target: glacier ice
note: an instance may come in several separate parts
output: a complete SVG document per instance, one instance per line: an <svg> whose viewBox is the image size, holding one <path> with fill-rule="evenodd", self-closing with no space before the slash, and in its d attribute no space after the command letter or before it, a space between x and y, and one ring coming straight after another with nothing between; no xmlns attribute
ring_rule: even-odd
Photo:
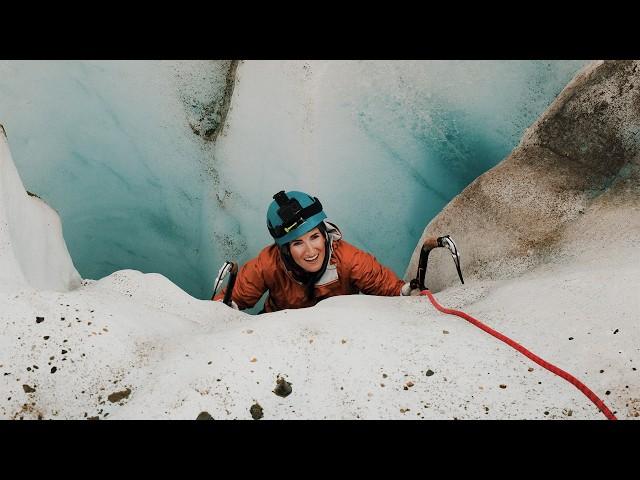
<svg viewBox="0 0 640 480"><path fill-rule="evenodd" d="M27 188L39 195L60 213L69 251L79 272L86 278L100 278L122 268L161 273L197 298L208 298L217 267L226 259L245 262L270 241L263 216L273 194L282 189L306 190L320 197L328 214L354 244L372 252L401 276L426 223L471 181L504 158L517 143L524 130L548 105L585 61L243 61L237 64L226 61L1 61L0 66L0 120L8 130L14 160Z"/></svg>
<svg viewBox="0 0 640 480"><path fill-rule="evenodd" d="M216 126L216 106L220 103L229 62L69 61L25 62L5 61L0 64L0 113L9 137L16 165L27 188L40 196L60 213L68 247L76 266L84 278L100 278L116 270L130 268L163 274L191 293L199 295L210 280L203 270L202 259L214 247L203 238L202 206L203 190L215 174L208 151L209 143L193 131L202 129L202 134Z"/></svg>
<svg viewBox="0 0 640 480"><path fill-rule="evenodd" d="M0 281L0 418L13 419L194 419L205 410L215 419L251 419L250 406L259 401L266 419L604 419L603 415L578 390L457 317L445 316L431 307L424 297L339 296L322 301L316 308L282 311L254 318L218 303L195 299L158 274L123 269L97 281L87 280L70 292ZM562 213L575 210L574 200L559 188L602 190L558 230L554 244L547 244L546 262L514 278L480 279L476 276L436 294L443 306L465 310L586 382L622 420L640 417L637 377L638 294L640 219L638 136L640 87L639 62L606 62L583 71L528 131L519 147L500 165L483 176L500 180L504 188L476 189L470 186L437 217L446 222L468 214L481 224L494 221L496 207L476 210L491 192L503 214L533 190L558 196L541 207ZM0 144L0 273L22 269L15 253L65 255L47 242L64 245L59 226L45 231L35 244L15 242L12 231L36 231L56 220L56 213L24 190L5 144ZM525 193L510 183L504 167L521 165L529 161L534 182ZM285 399L273 394L276 378L281 376L293 385L293 393ZM549 226L535 205L531 212L542 228ZM601 150L624 153L622 158L601 159ZM489 241L504 233L497 229L484 229ZM510 217L516 228L526 219ZM546 168L561 170L560 179ZM56 269L71 271L64 262Z"/></svg>
<svg viewBox="0 0 640 480"><path fill-rule="evenodd" d="M16 170L2 125L0 123L0 283L11 290L27 286L43 290L68 291L80 286L81 278L74 266L63 239L61 222L56 212L35 195L26 191Z"/></svg>

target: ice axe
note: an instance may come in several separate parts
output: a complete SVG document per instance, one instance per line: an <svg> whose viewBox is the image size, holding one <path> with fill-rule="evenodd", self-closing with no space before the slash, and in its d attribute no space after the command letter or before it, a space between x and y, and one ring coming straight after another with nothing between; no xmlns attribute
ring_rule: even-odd
<svg viewBox="0 0 640 480"><path fill-rule="evenodd" d="M238 272L237 263L226 261L219 270L214 283L213 295L211 299L213 300L217 293L225 277L229 275L227 286L223 301L227 306L231 306L232 294L236 278Z"/></svg>
<svg viewBox="0 0 640 480"><path fill-rule="evenodd" d="M430 246L425 243L422 247L420 254L417 274L417 278L411 281L412 288L418 288L421 290L426 290L425 279L427 267L428 257L431 250L436 247ZM463 285L464 283L460 265L460 257L459 252L454 242L448 234L437 238L437 247L445 247L449 250L453 258L460 279Z"/></svg>

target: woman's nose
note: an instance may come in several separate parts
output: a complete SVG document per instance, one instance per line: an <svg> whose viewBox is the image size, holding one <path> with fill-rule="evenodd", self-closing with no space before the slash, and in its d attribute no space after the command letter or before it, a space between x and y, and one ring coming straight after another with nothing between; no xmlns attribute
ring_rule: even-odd
<svg viewBox="0 0 640 480"><path fill-rule="evenodd" d="M315 253L316 249L312 243L310 242L304 244L305 248L305 253Z"/></svg>

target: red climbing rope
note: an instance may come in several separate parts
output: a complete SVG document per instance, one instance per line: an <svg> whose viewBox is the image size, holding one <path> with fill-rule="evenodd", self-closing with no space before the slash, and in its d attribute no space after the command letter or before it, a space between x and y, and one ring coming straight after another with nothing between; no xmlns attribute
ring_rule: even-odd
<svg viewBox="0 0 640 480"><path fill-rule="evenodd" d="M420 293L427 296L436 309L443 313L455 315L465 319L476 326L493 336L506 343L532 360L541 366L555 374L563 378L575 386L592 401L609 420L618 420L599 397L584 384L570 374L551 364L545 361L514 341L502 334L492 329L464 312L443 307L437 302L430 291L427 288Z"/></svg>

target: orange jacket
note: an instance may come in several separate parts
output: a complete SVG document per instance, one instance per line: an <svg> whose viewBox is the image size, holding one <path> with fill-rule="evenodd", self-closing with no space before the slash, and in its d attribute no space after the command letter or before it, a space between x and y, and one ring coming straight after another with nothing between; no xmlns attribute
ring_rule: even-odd
<svg viewBox="0 0 640 480"><path fill-rule="evenodd" d="M280 310L309 307L326 298L334 296L362 293L371 295L388 296L398 296L404 283L393 271L379 263L373 255L361 250L341 239L342 235L332 224L327 224L331 242L331 256L325 272L315 285L315 299L307 300L304 285L295 280L291 272L287 270L281 257L277 246L273 244L264 248L257 257L249 261L239 269L231 299L242 309L253 307L268 289L269 294L265 302L265 312L271 312ZM213 300L221 300L226 290L225 287Z"/></svg>

